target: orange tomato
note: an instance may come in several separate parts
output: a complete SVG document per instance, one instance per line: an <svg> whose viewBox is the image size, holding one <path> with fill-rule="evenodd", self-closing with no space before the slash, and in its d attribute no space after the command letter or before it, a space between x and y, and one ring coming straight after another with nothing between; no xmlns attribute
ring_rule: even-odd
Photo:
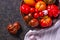
<svg viewBox="0 0 60 40"><path fill-rule="evenodd" d="M43 28L47 27L50 27L52 24L52 19L50 17L46 16L40 20L40 24Z"/></svg>
<svg viewBox="0 0 60 40"><path fill-rule="evenodd" d="M46 5L45 2L41 1L38 1L35 6L35 8L39 10L40 11L42 11L46 9Z"/></svg>
<svg viewBox="0 0 60 40"><path fill-rule="evenodd" d="M25 3L29 5L34 6L35 5L35 1L33 0L24 0L24 4Z"/></svg>

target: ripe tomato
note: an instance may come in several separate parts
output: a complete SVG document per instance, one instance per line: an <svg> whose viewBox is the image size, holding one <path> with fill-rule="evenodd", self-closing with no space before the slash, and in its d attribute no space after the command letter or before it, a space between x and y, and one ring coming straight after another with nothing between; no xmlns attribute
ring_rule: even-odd
<svg viewBox="0 0 60 40"><path fill-rule="evenodd" d="M22 18L28 23L32 18L32 14L29 14L25 16Z"/></svg>
<svg viewBox="0 0 60 40"><path fill-rule="evenodd" d="M35 5L35 1L33 0L24 0L24 3L29 4L27 5L34 6Z"/></svg>
<svg viewBox="0 0 60 40"><path fill-rule="evenodd" d="M30 8L30 12L33 13L35 12L35 8Z"/></svg>
<svg viewBox="0 0 60 40"><path fill-rule="evenodd" d="M35 12L38 13L38 9L35 9Z"/></svg>
<svg viewBox="0 0 60 40"><path fill-rule="evenodd" d="M42 11L46 9L46 6L45 2L42 1L38 1L35 6L36 9L38 9L38 11Z"/></svg>
<svg viewBox="0 0 60 40"><path fill-rule="evenodd" d="M60 11L59 9L59 13L60 15Z"/></svg>
<svg viewBox="0 0 60 40"><path fill-rule="evenodd" d="M39 14L38 13L34 13L34 18L38 18L39 16Z"/></svg>
<svg viewBox="0 0 60 40"><path fill-rule="evenodd" d="M44 16L43 12L39 12L39 16L41 17Z"/></svg>
<svg viewBox="0 0 60 40"><path fill-rule="evenodd" d="M30 22L29 20L29 25L32 27L37 27L39 24L38 20L33 18Z"/></svg>
<svg viewBox="0 0 60 40"><path fill-rule="evenodd" d="M36 0L36 2L41 1L43 0Z"/></svg>
<svg viewBox="0 0 60 40"><path fill-rule="evenodd" d="M44 29L44 27L48 27L52 25L52 19L50 17L46 16L40 20L40 24Z"/></svg>
<svg viewBox="0 0 60 40"><path fill-rule="evenodd" d="M25 4L23 4L20 8L21 12L25 14L28 14L30 9L30 6L29 6Z"/></svg>
<svg viewBox="0 0 60 40"><path fill-rule="evenodd" d="M16 34L20 28L20 24L17 22L13 23L15 24L9 24L7 27L8 31L12 34Z"/></svg>
<svg viewBox="0 0 60 40"><path fill-rule="evenodd" d="M50 17L54 16L52 17L57 17L58 15L58 6L54 5L48 5L47 10L48 10L48 14Z"/></svg>

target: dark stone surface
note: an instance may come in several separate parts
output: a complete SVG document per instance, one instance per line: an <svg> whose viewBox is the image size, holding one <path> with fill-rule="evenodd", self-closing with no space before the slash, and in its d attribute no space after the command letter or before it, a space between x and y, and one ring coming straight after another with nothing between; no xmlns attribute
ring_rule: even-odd
<svg viewBox="0 0 60 40"><path fill-rule="evenodd" d="M25 24L19 11L19 8L21 0L0 0L0 40L23 40L26 33L29 29L28 27L27 29L27 26ZM8 27L6 26L10 23L15 23L13 22L17 21L21 23L21 30L18 35L13 35L9 34L9 33L6 28ZM60 17L59 16L59 18L60 18Z"/></svg>
<svg viewBox="0 0 60 40"><path fill-rule="evenodd" d="M22 21L22 17L19 11L19 8L21 0L0 0L0 40L23 40L24 38L24 36L28 30L28 29L23 20ZM17 21L21 23L22 31L18 36L16 36L9 34L9 33L6 28L8 27L6 26L10 23L15 23L13 22Z"/></svg>

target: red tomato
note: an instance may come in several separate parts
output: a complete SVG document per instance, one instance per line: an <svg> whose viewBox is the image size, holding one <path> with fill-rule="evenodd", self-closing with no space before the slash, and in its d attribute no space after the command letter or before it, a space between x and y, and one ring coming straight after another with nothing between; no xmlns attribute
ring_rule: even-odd
<svg viewBox="0 0 60 40"><path fill-rule="evenodd" d="M16 34L20 28L20 26L19 22L15 22L14 24L9 24L7 27L8 31L12 34Z"/></svg>
<svg viewBox="0 0 60 40"><path fill-rule="evenodd" d="M29 20L29 25L32 27L37 27L39 24L38 20L33 18L30 22Z"/></svg>
<svg viewBox="0 0 60 40"><path fill-rule="evenodd" d="M38 18L39 16L39 14L38 13L34 13L34 18Z"/></svg>
<svg viewBox="0 0 60 40"><path fill-rule="evenodd" d="M43 0L36 0L36 2L41 1Z"/></svg>
<svg viewBox="0 0 60 40"><path fill-rule="evenodd" d="M36 10L34 11L38 13L38 9L34 9Z"/></svg>
<svg viewBox="0 0 60 40"><path fill-rule="evenodd" d="M48 5L47 9L49 13L47 14L51 17L54 16L52 17L57 17L58 15L58 6L54 5Z"/></svg>
<svg viewBox="0 0 60 40"><path fill-rule="evenodd" d="M39 16L41 17L44 16L43 12L39 12Z"/></svg>
<svg viewBox="0 0 60 40"><path fill-rule="evenodd" d="M30 12L32 13L36 11L35 10L34 8L30 8Z"/></svg>
<svg viewBox="0 0 60 40"><path fill-rule="evenodd" d="M30 9L30 7L28 5L24 4L20 7L21 12L25 14L28 14Z"/></svg>
<svg viewBox="0 0 60 40"><path fill-rule="evenodd" d="M60 11L59 9L59 13L60 15Z"/></svg>
<svg viewBox="0 0 60 40"><path fill-rule="evenodd" d="M46 16L40 20L40 24L44 29L44 27L48 27L52 25L52 19L50 17Z"/></svg>

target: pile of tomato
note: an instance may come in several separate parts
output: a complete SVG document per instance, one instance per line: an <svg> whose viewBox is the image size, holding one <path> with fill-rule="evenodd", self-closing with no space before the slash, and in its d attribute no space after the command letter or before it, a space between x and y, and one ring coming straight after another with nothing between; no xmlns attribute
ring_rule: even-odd
<svg viewBox="0 0 60 40"><path fill-rule="evenodd" d="M29 26L36 28L34 27L40 27L44 28L51 27L51 26L53 22L52 23L52 18L54 18L58 17L59 14L58 11L59 10L57 5L55 5L55 0L23 0L23 1L20 7L20 11L23 16L23 18Z"/></svg>

